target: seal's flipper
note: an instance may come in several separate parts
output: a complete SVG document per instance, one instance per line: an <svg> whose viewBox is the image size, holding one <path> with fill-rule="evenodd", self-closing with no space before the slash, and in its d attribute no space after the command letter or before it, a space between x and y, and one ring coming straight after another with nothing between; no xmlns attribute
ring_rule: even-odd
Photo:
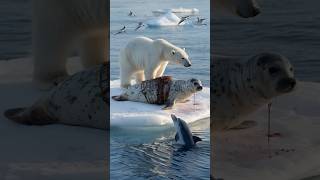
<svg viewBox="0 0 320 180"><path fill-rule="evenodd" d="M254 127L258 124L257 123L256 121L245 121L243 122L239 125L230 129L234 130L246 129Z"/></svg>
<svg viewBox="0 0 320 180"><path fill-rule="evenodd" d="M11 120L16 121L18 119L19 115L23 113L26 109L27 108L16 108L14 109L9 109L4 112L4 116Z"/></svg>
<svg viewBox="0 0 320 180"><path fill-rule="evenodd" d="M179 138L179 136L177 132L175 136L175 141L178 142Z"/></svg>
<svg viewBox="0 0 320 180"><path fill-rule="evenodd" d="M48 116L46 112L40 108L37 108L29 110L30 109L24 108L16 108L14 109L10 109L5 111L4 115L9 119L15 122L28 125L43 125L52 124L57 122L58 121Z"/></svg>
<svg viewBox="0 0 320 180"><path fill-rule="evenodd" d="M161 108L164 110L171 110L173 107L174 106L174 102L170 101L167 101L165 107Z"/></svg>
<svg viewBox="0 0 320 180"><path fill-rule="evenodd" d="M113 99L116 101L126 101L129 99L125 96L123 95L119 95L117 96L112 96L112 100Z"/></svg>
<svg viewBox="0 0 320 180"><path fill-rule="evenodd" d="M202 139L201 138L196 136L192 136L193 138L194 144L195 144L200 141L202 141Z"/></svg>

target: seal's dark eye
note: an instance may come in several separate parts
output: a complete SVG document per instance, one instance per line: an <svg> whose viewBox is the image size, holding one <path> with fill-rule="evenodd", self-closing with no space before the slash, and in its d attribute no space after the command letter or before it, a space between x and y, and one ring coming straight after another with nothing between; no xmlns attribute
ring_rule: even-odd
<svg viewBox="0 0 320 180"><path fill-rule="evenodd" d="M198 82L194 82L194 86L198 86L200 84Z"/></svg>
<svg viewBox="0 0 320 180"><path fill-rule="evenodd" d="M185 60L185 58L183 57L180 59Z"/></svg>
<svg viewBox="0 0 320 180"><path fill-rule="evenodd" d="M269 73L272 75L278 73L280 70L281 69L276 67L273 67L269 68Z"/></svg>
<svg viewBox="0 0 320 180"><path fill-rule="evenodd" d="M293 68L291 66L290 71L293 72Z"/></svg>

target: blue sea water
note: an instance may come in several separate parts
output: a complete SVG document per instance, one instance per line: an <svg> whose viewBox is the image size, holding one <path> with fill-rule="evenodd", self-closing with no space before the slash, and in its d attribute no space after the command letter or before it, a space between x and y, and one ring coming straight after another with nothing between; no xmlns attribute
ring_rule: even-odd
<svg viewBox="0 0 320 180"><path fill-rule="evenodd" d="M209 179L210 169L210 138L209 124L199 131L192 131L204 140L194 148L186 150L181 146L174 144L174 136L175 132L172 127L150 127L138 129L127 129L111 128L110 157L110 173L111 179L200 179ZM153 39L162 38L180 47L185 47L192 61L192 68L186 68L180 65L169 64L165 72L166 75L170 75L177 79L200 78L204 84L209 87L210 71L210 40L209 36L210 26L202 26L192 25L169 27L147 27L135 31L138 22L145 22L155 17L152 11L160 9L181 8L196 8L200 11L199 16L206 18L208 25L210 20L209 7L209 0L179 0L175 1L169 0L139 0L135 1L127 0L111 0L110 30L111 28L110 41L111 80L119 79L119 66L118 64L120 49L124 47L130 39L139 36L145 36ZM119 35L113 35L125 25L127 28L127 32ZM134 17L127 16L130 11L134 12L136 16ZM193 16L190 21L195 21L197 16Z"/></svg>
<svg viewBox="0 0 320 180"><path fill-rule="evenodd" d="M210 19L209 6L209 0L202 0L198 1L190 0L179 0L175 1L167 0L158 0L154 1L142 0L137 0L133 1L127 0L111 0L111 10L110 25L111 33L115 33L125 25L127 28L127 33L116 35L110 34L110 45L111 75L111 79L119 79L119 67L118 63L119 55L119 50L125 46L130 39L139 36L145 36L154 39L159 38L163 38L180 47L185 47L192 61L192 68L186 68L174 64L168 65L165 75L174 75L175 78L184 79L191 77L198 78L202 80L204 84L209 85L209 75L210 69L209 65L210 51L210 40L209 36L210 26L186 26L172 27L150 28L134 31L135 28L140 21L144 22L149 19L155 17L152 13L153 10L170 8L177 8L181 7L188 8L196 8L200 10L199 16ZM129 17L128 14L132 10L136 15L136 17ZM191 18L194 20L197 16Z"/></svg>
<svg viewBox="0 0 320 180"><path fill-rule="evenodd" d="M30 18L31 12L31 0L17 0L13 1L9 0L1 0L0 3L0 60L7 60L22 57L29 56L31 51L31 16Z"/></svg>

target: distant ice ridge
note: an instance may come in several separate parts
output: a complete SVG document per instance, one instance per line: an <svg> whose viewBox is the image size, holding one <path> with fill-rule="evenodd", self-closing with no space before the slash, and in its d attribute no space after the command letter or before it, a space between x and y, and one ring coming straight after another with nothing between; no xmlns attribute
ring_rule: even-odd
<svg viewBox="0 0 320 180"><path fill-rule="evenodd" d="M185 8L180 7L180 8L164 9L160 9L153 11L152 11L155 15L164 14L169 13L167 12L178 13L188 14L192 15L199 14L199 10L196 8Z"/></svg>
<svg viewBox="0 0 320 180"><path fill-rule="evenodd" d="M162 110L163 105L155 105L137 102L125 101L114 101L111 97L110 100L110 106L111 126L124 127L135 127L158 126L162 126L172 124L171 115L172 113L179 117L183 119L188 123L194 122L198 120L210 117L210 88L204 88L202 91L196 94L196 105L194 105L193 96L191 97L189 102L183 103L178 103L174 106L173 110ZM115 95L121 94L120 84L120 80L110 81L110 97Z"/></svg>
<svg viewBox="0 0 320 180"><path fill-rule="evenodd" d="M175 14L170 11L163 15L149 20L145 22L149 27L153 27L170 26L177 26L181 19ZM180 24L181 25L191 25L193 24L187 21L185 21Z"/></svg>

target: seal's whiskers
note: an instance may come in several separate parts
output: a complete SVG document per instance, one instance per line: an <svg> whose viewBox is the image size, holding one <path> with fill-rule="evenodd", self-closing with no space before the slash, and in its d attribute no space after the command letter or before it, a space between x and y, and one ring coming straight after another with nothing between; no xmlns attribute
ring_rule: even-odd
<svg viewBox="0 0 320 180"><path fill-rule="evenodd" d="M268 103L267 107L268 105L268 130L267 134L268 138L268 145L270 143L271 129L271 123L270 119L271 111L272 102Z"/></svg>
<svg viewBox="0 0 320 180"><path fill-rule="evenodd" d="M270 122L271 110L272 102L270 102L270 104L269 102L267 106L268 108L268 123L267 134L267 138L268 148L269 158L271 158L271 150L270 145L271 129L271 120Z"/></svg>
<svg viewBox="0 0 320 180"><path fill-rule="evenodd" d="M194 111L196 111L196 94L195 92L193 97L195 97L193 99L193 103Z"/></svg>

